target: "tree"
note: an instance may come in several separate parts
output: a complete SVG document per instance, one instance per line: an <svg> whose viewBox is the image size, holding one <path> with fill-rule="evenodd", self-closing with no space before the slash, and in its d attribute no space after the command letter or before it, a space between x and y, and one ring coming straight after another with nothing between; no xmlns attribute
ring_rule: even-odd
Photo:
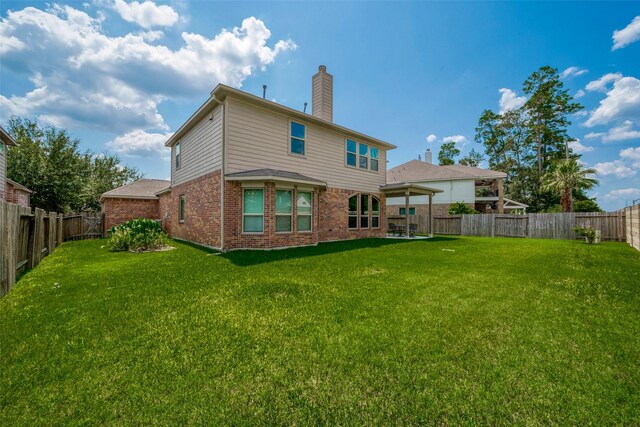
<svg viewBox="0 0 640 427"><path fill-rule="evenodd" d="M99 198L101 193L140 177L137 170L127 167L120 167L118 158L114 156L95 156L89 151L83 153L79 151L80 141L71 137L66 130L59 130L52 126L41 127L35 120L14 117L9 120L7 130L20 146L11 148L7 157L7 176L32 190L31 205L48 211L65 212L87 209L99 209Z"/></svg>
<svg viewBox="0 0 640 427"><path fill-rule="evenodd" d="M462 202L453 202L449 207L448 211L449 215L473 214L477 214L479 212L478 211L472 208L471 208L464 203Z"/></svg>
<svg viewBox="0 0 640 427"><path fill-rule="evenodd" d="M587 198L582 200L578 200L573 203L573 212L604 212L597 203L594 198Z"/></svg>
<svg viewBox="0 0 640 427"><path fill-rule="evenodd" d="M480 166L480 165L484 159L484 156L479 152L475 151L475 149L472 149L468 154L459 161L459 164L467 166L476 167Z"/></svg>
<svg viewBox="0 0 640 427"><path fill-rule="evenodd" d="M577 160L573 158L559 160L554 164L549 172L543 176L541 189L545 191L555 192L560 194L560 202L563 212L572 212L572 192L575 190L586 190L592 188L599 183L597 180L588 176L596 174L596 170L591 168L583 170Z"/></svg>
<svg viewBox="0 0 640 427"><path fill-rule="evenodd" d="M451 165L455 164L454 158L460 154L460 150L455 147L455 141L451 141L449 142L443 143L438 154L438 160L440 165Z"/></svg>

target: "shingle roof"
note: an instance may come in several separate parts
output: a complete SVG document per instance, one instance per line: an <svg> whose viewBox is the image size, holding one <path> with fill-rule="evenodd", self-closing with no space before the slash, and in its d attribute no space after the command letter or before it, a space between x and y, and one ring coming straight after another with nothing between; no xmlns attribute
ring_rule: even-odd
<svg viewBox="0 0 640 427"><path fill-rule="evenodd" d="M26 187L8 178L7 177L6 182L14 187L14 189L20 190L23 191L30 193L33 193L33 191Z"/></svg>
<svg viewBox="0 0 640 427"><path fill-rule="evenodd" d="M258 169L256 170L252 170L226 174L224 178L239 179L237 178L275 179L279 179L287 181L293 181L315 183L326 186L326 182L293 172L270 169Z"/></svg>
<svg viewBox="0 0 640 427"><path fill-rule="evenodd" d="M142 179L111 190L102 194L101 199L106 198L122 198L145 199L157 199L156 193L164 190L170 187L170 181L154 179Z"/></svg>
<svg viewBox="0 0 640 427"><path fill-rule="evenodd" d="M417 160L412 160L387 171L387 183L406 182L432 181L449 180L473 179L492 178L503 178L507 175L502 172L460 165L441 166Z"/></svg>

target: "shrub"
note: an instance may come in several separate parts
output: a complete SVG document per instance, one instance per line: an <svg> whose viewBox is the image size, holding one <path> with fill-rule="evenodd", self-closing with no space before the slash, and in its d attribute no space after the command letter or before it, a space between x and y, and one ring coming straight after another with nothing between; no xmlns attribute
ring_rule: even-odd
<svg viewBox="0 0 640 427"><path fill-rule="evenodd" d="M477 214L479 212L474 209L469 207L465 204L461 202L456 202L451 204L448 210L449 215L473 214Z"/></svg>
<svg viewBox="0 0 640 427"><path fill-rule="evenodd" d="M110 239L109 244L112 251L131 251L138 252L148 250L156 249L166 245L167 239L167 235L160 224L156 221L143 218L138 218L114 227L109 230Z"/></svg>
<svg viewBox="0 0 640 427"><path fill-rule="evenodd" d="M579 235L585 237L586 242L591 244L594 243L598 243L596 238L598 237L598 234L596 230L591 227L576 227L572 229Z"/></svg>

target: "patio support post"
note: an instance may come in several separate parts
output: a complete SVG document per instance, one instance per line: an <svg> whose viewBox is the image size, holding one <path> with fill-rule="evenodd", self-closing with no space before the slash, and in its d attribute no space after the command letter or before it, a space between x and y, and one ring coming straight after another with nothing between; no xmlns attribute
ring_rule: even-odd
<svg viewBox="0 0 640 427"><path fill-rule="evenodd" d="M432 204L432 200L433 194L429 194L429 237L433 237L433 219Z"/></svg>
<svg viewBox="0 0 640 427"><path fill-rule="evenodd" d="M410 191L407 189L405 193L405 235L408 239L410 235L409 230L409 224L410 226L409 219L409 211L410 195Z"/></svg>

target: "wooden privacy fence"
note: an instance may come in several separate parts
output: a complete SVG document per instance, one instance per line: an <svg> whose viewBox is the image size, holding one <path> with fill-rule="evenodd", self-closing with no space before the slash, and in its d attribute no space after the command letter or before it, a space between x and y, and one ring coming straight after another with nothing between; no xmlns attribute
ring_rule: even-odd
<svg viewBox="0 0 640 427"><path fill-rule="evenodd" d="M85 212L77 214L65 215L63 220L64 236L64 241L75 240L80 240L98 238L102 237L103 235L104 214L96 212Z"/></svg>
<svg viewBox="0 0 640 427"><path fill-rule="evenodd" d="M636 249L640 251L640 205L633 205L635 206L626 207L624 210L625 217L626 239L627 243Z"/></svg>
<svg viewBox="0 0 640 427"><path fill-rule="evenodd" d="M609 213L546 213L519 215L491 214L478 214L443 216L434 217L433 234L499 237L520 237L566 239L574 239L578 237L573 230L574 227L591 227L601 231L601 239L606 240L625 241L627 238L625 234L625 213L621 211ZM428 234L428 223L429 219L427 215L411 215L410 222L418 224L418 233Z"/></svg>
<svg viewBox="0 0 640 427"><path fill-rule="evenodd" d="M27 269L35 267L47 255L53 252L58 245L63 241L62 215L54 212L48 213L41 209L31 209L0 201L0 295L4 295L11 289L15 282L18 274Z"/></svg>

